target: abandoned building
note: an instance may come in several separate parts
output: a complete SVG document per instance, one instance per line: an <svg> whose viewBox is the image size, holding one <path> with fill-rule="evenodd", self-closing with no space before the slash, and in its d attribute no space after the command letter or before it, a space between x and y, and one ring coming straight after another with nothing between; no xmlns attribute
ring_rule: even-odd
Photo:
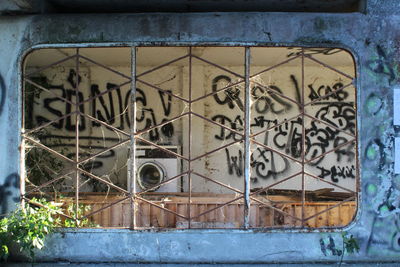
<svg viewBox="0 0 400 267"><path fill-rule="evenodd" d="M0 123L4 133L0 138L0 162L1 214L7 214L21 201L30 203L41 197L62 207L61 220L74 220L74 227L65 227L48 237L44 249L37 252L37 262L239 263L325 263L338 262L389 263L400 262L400 15L400 4L397 0L211 1L175 0L171 1L8 0L0 2ZM344 247L350 236L360 250L348 254Z"/></svg>

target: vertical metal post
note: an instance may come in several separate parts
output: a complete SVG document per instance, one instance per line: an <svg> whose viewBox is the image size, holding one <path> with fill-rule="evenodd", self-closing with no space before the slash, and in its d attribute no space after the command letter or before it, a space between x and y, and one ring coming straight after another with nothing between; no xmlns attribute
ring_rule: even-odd
<svg viewBox="0 0 400 267"><path fill-rule="evenodd" d="M76 98L75 109L76 113L75 118L76 122L75 123L76 130L75 128L75 138L76 143L75 150L76 155L75 156L76 161L75 172L75 218L76 224L78 227L79 195L79 173L78 169L79 165L79 127L80 117L79 102L80 104L79 95L79 48L77 48L76 51L76 67L75 88L75 100Z"/></svg>
<svg viewBox="0 0 400 267"><path fill-rule="evenodd" d="M250 158L251 154L250 147L250 79L249 81L250 73L250 48L245 46L245 97L244 102L245 100L244 125L244 228L249 228L250 204Z"/></svg>
<svg viewBox="0 0 400 267"><path fill-rule="evenodd" d="M130 156L129 154L130 159L128 160L129 164L128 169L129 173L128 178L129 191L131 195L130 200L131 207L130 212L130 224L131 229L135 229L136 225L136 215L137 215L135 203L135 195L137 190L136 187L136 172L137 168L136 163L136 143L135 139L136 125L136 47L132 47L131 50L131 96L130 101L131 99L130 107L131 105L130 124L131 125L130 132Z"/></svg>
<svg viewBox="0 0 400 267"><path fill-rule="evenodd" d="M301 64L302 72L302 87L301 104L302 124L302 149L301 153L302 157L302 210L301 218L302 224L303 228L305 224L304 220L305 216L305 165L304 167L305 161L305 149L306 151L305 144L305 108L304 87L304 48L302 48L301 54L302 66Z"/></svg>
<svg viewBox="0 0 400 267"><path fill-rule="evenodd" d="M188 185L189 189L188 208L187 210L188 214L188 227L190 230L191 226L191 208L192 186L192 181L191 172L192 174L191 166L192 154L191 156L192 136L192 47L189 47L189 112L188 116L189 118L189 122L188 149L188 160L189 158L188 165Z"/></svg>
<svg viewBox="0 0 400 267"><path fill-rule="evenodd" d="M21 85L22 91L21 93L22 101L21 105L22 109L21 127L20 146L20 199L21 205L24 209L25 205L25 181L26 177L25 158L25 140L23 136L25 132L25 108L26 90L25 85L26 83L24 79L22 79L22 87ZM25 62L23 69L23 74L25 71L26 63ZM23 78L23 75L19 75L22 76Z"/></svg>

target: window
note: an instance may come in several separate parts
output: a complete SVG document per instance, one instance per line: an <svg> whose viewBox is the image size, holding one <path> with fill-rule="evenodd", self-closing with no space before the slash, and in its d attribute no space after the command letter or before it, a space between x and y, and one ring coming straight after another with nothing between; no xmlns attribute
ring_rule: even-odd
<svg viewBox="0 0 400 267"><path fill-rule="evenodd" d="M309 228L345 226L353 220L357 206L358 174L355 70L354 60L347 51L337 48L267 47L105 47L99 48L59 48L34 50L25 59L24 76L23 162L25 169L25 198L44 197L60 203L64 209L66 217L75 219L82 226L117 227L141 229L148 228Z"/></svg>

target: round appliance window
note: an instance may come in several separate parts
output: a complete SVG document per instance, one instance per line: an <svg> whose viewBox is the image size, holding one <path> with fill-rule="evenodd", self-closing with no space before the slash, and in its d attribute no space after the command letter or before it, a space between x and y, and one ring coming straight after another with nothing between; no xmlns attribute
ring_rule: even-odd
<svg viewBox="0 0 400 267"><path fill-rule="evenodd" d="M137 174L137 181L139 185L142 190L146 190L155 186L156 186L163 181L164 177L164 172L160 166L153 162L149 162L142 164L139 168ZM154 191L158 189L160 187L157 187L150 191Z"/></svg>

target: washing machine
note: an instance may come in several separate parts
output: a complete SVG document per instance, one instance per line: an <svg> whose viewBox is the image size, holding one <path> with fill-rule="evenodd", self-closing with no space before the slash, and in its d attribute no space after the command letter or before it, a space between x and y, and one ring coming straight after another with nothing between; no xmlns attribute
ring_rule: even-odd
<svg viewBox="0 0 400 267"><path fill-rule="evenodd" d="M136 167L137 165L136 174L136 191L139 192L144 191L157 185L164 181L169 179L181 173L180 168L180 158L178 158L172 154L158 148L145 146L136 146ZM166 184L160 186L150 191L154 192L179 192L181 182L181 178L177 178ZM162 147L176 153L180 154L178 146L164 146Z"/></svg>

